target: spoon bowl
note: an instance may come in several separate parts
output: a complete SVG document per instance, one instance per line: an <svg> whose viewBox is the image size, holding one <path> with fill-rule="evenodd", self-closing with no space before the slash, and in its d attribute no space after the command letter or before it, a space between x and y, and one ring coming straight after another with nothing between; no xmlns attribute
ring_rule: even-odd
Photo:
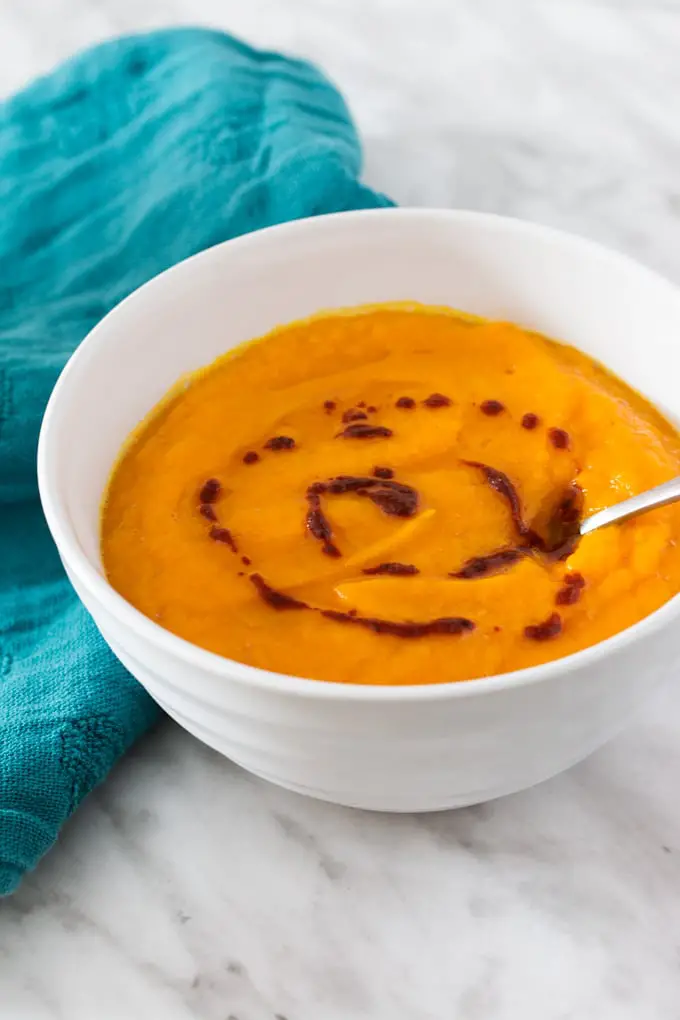
<svg viewBox="0 0 680 1020"><path fill-rule="evenodd" d="M539 519L535 521L528 535L530 545L552 560L566 559L575 549L581 536L584 501L583 490L574 482L561 493L558 500L548 511L543 520Z"/></svg>
<svg viewBox="0 0 680 1020"><path fill-rule="evenodd" d="M532 546L553 559L566 559L576 548L581 538L596 531L680 500L680 476L604 509L584 519L583 514L584 499L582 490L575 482L564 491L544 522L536 522L529 535Z"/></svg>

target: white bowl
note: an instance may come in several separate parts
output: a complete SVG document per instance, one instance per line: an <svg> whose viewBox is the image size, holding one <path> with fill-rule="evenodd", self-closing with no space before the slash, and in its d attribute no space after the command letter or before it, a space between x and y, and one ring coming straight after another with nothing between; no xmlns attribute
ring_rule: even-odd
<svg viewBox="0 0 680 1020"><path fill-rule="evenodd" d="M46 516L71 581L113 651L170 716L198 738L257 775L295 791L347 805L394 811L429 811L484 801L533 785L579 761L616 733L659 682L673 673L680 657L679 597L644 620L592 649L534 668L481 680L390 688L318 682L271 673L219 657L174 636L138 612L107 584L99 554L99 507L107 478L125 437L182 374L202 366L236 344L321 309L409 299L510 320L569 342L600 360L673 415L680 418L680 291L640 265L591 243L529 223L467 212L390 209L333 215L275 227L212 248L163 273L125 300L94 329L71 359L54 390L44 419L38 458L40 490Z"/></svg>

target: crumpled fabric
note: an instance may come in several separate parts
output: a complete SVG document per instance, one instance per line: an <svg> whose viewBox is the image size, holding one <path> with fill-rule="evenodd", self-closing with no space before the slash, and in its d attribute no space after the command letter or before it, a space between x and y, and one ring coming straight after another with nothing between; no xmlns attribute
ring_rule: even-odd
<svg viewBox="0 0 680 1020"><path fill-rule="evenodd" d="M306 62L254 49L223 32L181 28L114 40L84 52L0 105L0 643L0 894L8 894L53 844L64 821L115 762L156 719L160 710L110 652L65 577L38 502L35 459L40 422L48 396L68 356L102 316L134 289L169 266L213 244L258 228L300 217L391 204L359 182L361 155L357 136L342 97L319 71Z"/></svg>

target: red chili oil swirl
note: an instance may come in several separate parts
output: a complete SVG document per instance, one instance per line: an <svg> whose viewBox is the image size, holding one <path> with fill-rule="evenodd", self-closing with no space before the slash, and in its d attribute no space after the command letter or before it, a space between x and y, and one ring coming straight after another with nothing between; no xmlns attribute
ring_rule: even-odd
<svg viewBox="0 0 680 1020"><path fill-rule="evenodd" d="M548 556L555 561L563 561L569 558L576 549L579 541L579 535L574 535L564 542L558 548L546 550Z"/></svg>
<svg viewBox="0 0 680 1020"><path fill-rule="evenodd" d="M419 570L415 565L396 562L385 562L372 567L367 567L362 570L363 574L372 576L377 575L410 576L418 574Z"/></svg>
<svg viewBox="0 0 680 1020"><path fill-rule="evenodd" d="M560 606L573 605L579 601L582 593L582 589L576 586L565 586L558 591L555 598L555 605Z"/></svg>
<svg viewBox="0 0 680 1020"><path fill-rule="evenodd" d="M377 479L374 487L364 492L366 496L387 515L408 518L416 514L419 500L417 491L408 485L390 480L385 480L381 485ZM359 493L364 496L363 491Z"/></svg>
<svg viewBox="0 0 680 1020"><path fill-rule="evenodd" d="M565 574L563 578L563 584L567 586L575 586L582 589L586 586L586 581L582 574L575 570L574 572Z"/></svg>
<svg viewBox="0 0 680 1020"><path fill-rule="evenodd" d="M306 603L284 593L278 591L269 585L259 573L252 573L249 578L261 599L274 609L279 610L298 610L311 608Z"/></svg>
<svg viewBox="0 0 680 1020"><path fill-rule="evenodd" d="M557 593L555 600L556 605L572 605L579 601L586 584L582 574L578 572L566 574L563 578L563 586Z"/></svg>
<svg viewBox="0 0 680 1020"><path fill-rule="evenodd" d="M350 408L344 412L341 419L344 424L347 424L355 421L368 420L368 415L365 411L354 408Z"/></svg>
<svg viewBox="0 0 680 1020"><path fill-rule="evenodd" d="M435 409L451 406L451 399L447 396L443 394L434 392L423 401L424 406L431 409Z"/></svg>
<svg viewBox="0 0 680 1020"><path fill-rule="evenodd" d="M468 466L478 469L483 473L489 486L505 499L509 507L513 522L520 537L524 538L531 533L523 518L521 504L516 488L509 478L504 472L479 462L465 461Z"/></svg>
<svg viewBox="0 0 680 1020"><path fill-rule="evenodd" d="M343 438L348 439L352 438L361 439L386 438L392 437L393 433L391 429L385 426L379 425L373 425L361 422L348 424L346 428L336 435L336 438Z"/></svg>
<svg viewBox="0 0 680 1020"><path fill-rule="evenodd" d="M407 639L413 639L425 637L432 635L448 635L457 636L475 630L475 623L467 618L459 617L446 617L422 622L406 621L402 622L362 616L333 610L321 610L321 615L325 618L341 623L352 624L368 629L377 634L384 634Z"/></svg>
<svg viewBox="0 0 680 1020"><path fill-rule="evenodd" d="M509 548L496 551L487 555L469 558L460 570L452 572L449 576L459 579L475 579L489 576L502 572L525 556L522 550Z"/></svg>
<svg viewBox="0 0 680 1020"><path fill-rule="evenodd" d="M199 502L202 504L210 504L216 502L221 492L221 484L219 480L215 478L210 478L202 486L199 493Z"/></svg>
<svg viewBox="0 0 680 1020"><path fill-rule="evenodd" d="M434 635L458 636L472 631L476 628L474 622L464 617L445 617L423 622L407 621L394 621L371 617L362 617L353 609L346 612L320 609L277 590L267 583L260 574L254 573L249 577L260 598L269 606L279 611L306 609L317 612L325 618L335 622L360 626L377 634L384 634L407 639L414 639Z"/></svg>
<svg viewBox="0 0 680 1020"><path fill-rule="evenodd" d="M488 484L504 498L508 504L513 522L520 538L522 548L534 549L541 552L554 561L567 559L575 549L579 540L579 526L583 505L583 492L577 484L572 484L565 492L553 511L548 521L545 536L530 527L523 519L521 503L515 486L504 472L478 462L465 461L468 466L477 468L483 472Z"/></svg>
<svg viewBox="0 0 680 1020"><path fill-rule="evenodd" d="M212 526L209 532L209 537L214 541L227 545L234 553L238 553L238 547L231 533L228 528L217 526Z"/></svg>
<svg viewBox="0 0 680 1020"><path fill-rule="evenodd" d="M321 507L320 493L311 485L307 491L306 496L308 504L308 509L305 519L305 526L312 536L322 543L322 550L326 555L337 558L341 555L340 551L332 540L332 528Z"/></svg>
<svg viewBox="0 0 680 1020"><path fill-rule="evenodd" d="M490 399L482 402L480 406L480 411L487 416L495 417L504 412L506 406L501 402L494 399Z"/></svg>
<svg viewBox="0 0 680 1020"><path fill-rule="evenodd" d="M570 440L569 433L563 429L554 427L549 429L548 436L554 448L561 450L569 449L570 445Z"/></svg>
<svg viewBox="0 0 680 1020"><path fill-rule="evenodd" d="M333 540L332 527L321 506L321 497L353 492L372 501L383 512L391 516L411 517L418 511L418 492L411 486L393 480L393 469L376 466L371 477L342 475L309 485L306 495L308 506L305 523L310 534L322 544L322 552L331 556L342 555ZM320 609L274 588L258 573L252 573L250 579L260 598L276 610L308 609L336 622L351 623L376 633L408 638L418 638L436 634L457 635L474 630L475 622L463 617L444 617L426 621L396 621L360 616L356 610L342 611ZM452 577L466 579L485 577L508 568L533 548L554 552L525 522L517 489L505 473L481 462L467 461L468 465L482 472L488 485L506 501L515 527L522 542L518 548L507 548L469 559ZM347 427L337 436L344 438L386 438L393 434L390 428L366 423L366 413L351 407L341 417ZM559 503L551 519L567 527L578 525L581 492L575 486ZM524 634L529 640L544 641L557 637L562 632L562 618L554 611L545 621L525 627ZM212 505L220 496L221 486L217 479L208 479L200 491L199 511L210 523L219 520ZM572 605L579 599L585 583L580 574L566 575L556 597L557 605ZM385 562L363 569L364 575L413 576L420 572L415 565L396 562ZM213 523L208 536L213 540L227 545L235 553L239 551L230 530ZM295 447L295 440L287 436L274 436L265 443L266 450L289 450ZM549 429L549 439L559 450L569 447L569 435L561 429ZM422 403L433 408L448 406L451 400L442 394L433 394ZM485 401L481 408L484 413L497 415L506 409L497 401ZM529 430L538 426L537 415L525 414L521 425ZM416 405L412 398L404 397L397 400L397 406L410 408ZM243 457L244 463L255 463L260 457L255 451L249 451ZM336 407L335 401L325 401L324 407L328 413ZM250 564L249 557L241 557L245 566ZM560 556L569 555L560 549Z"/></svg>
<svg viewBox="0 0 680 1020"><path fill-rule="evenodd" d="M287 450L293 449L296 445L294 439L288 436L281 435L281 436L272 437L264 444L264 448L274 451Z"/></svg>
<svg viewBox="0 0 680 1020"><path fill-rule="evenodd" d="M323 487L320 491L335 495L353 492L368 498L387 515L407 518L415 515L418 509L419 499L417 490L411 486L391 479L379 479L374 477L356 476L337 476L324 483L314 483Z"/></svg>
<svg viewBox="0 0 680 1020"><path fill-rule="evenodd" d="M550 640L557 637L562 632L562 621L560 615L554 611L544 622L538 624L525 627L524 634L528 639L536 641L543 641Z"/></svg>
<svg viewBox="0 0 680 1020"><path fill-rule="evenodd" d="M418 508L418 493L413 487L393 480L364 476L338 476L325 481L314 482L308 488L306 494L308 509L305 519L305 526L312 536L322 543L322 551L327 555L336 557L340 555L340 551L333 541L332 527L321 506L321 496L325 494L332 495L340 495L353 492L360 496L368 498L384 513L391 516L404 517L414 516Z"/></svg>

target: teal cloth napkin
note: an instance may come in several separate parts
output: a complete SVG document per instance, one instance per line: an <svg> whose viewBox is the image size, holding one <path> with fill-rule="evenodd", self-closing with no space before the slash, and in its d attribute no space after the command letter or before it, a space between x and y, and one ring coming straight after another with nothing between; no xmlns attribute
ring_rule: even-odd
<svg viewBox="0 0 680 1020"><path fill-rule="evenodd" d="M224 33L181 28L115 40L86 51L0 106L0 625L0 894L9 894L54 842L61 826L80 801L105 776L115 761L157 718L158 708L111 654L67 582L43 520L37 496L35 454L40 421L48 395L69 354L98 320L133 289L179 260L227 238L279 222L322 213L391 204L358 182L361 158L357 136L342 98L314 66L273 53L257 51Z"/></svg>

